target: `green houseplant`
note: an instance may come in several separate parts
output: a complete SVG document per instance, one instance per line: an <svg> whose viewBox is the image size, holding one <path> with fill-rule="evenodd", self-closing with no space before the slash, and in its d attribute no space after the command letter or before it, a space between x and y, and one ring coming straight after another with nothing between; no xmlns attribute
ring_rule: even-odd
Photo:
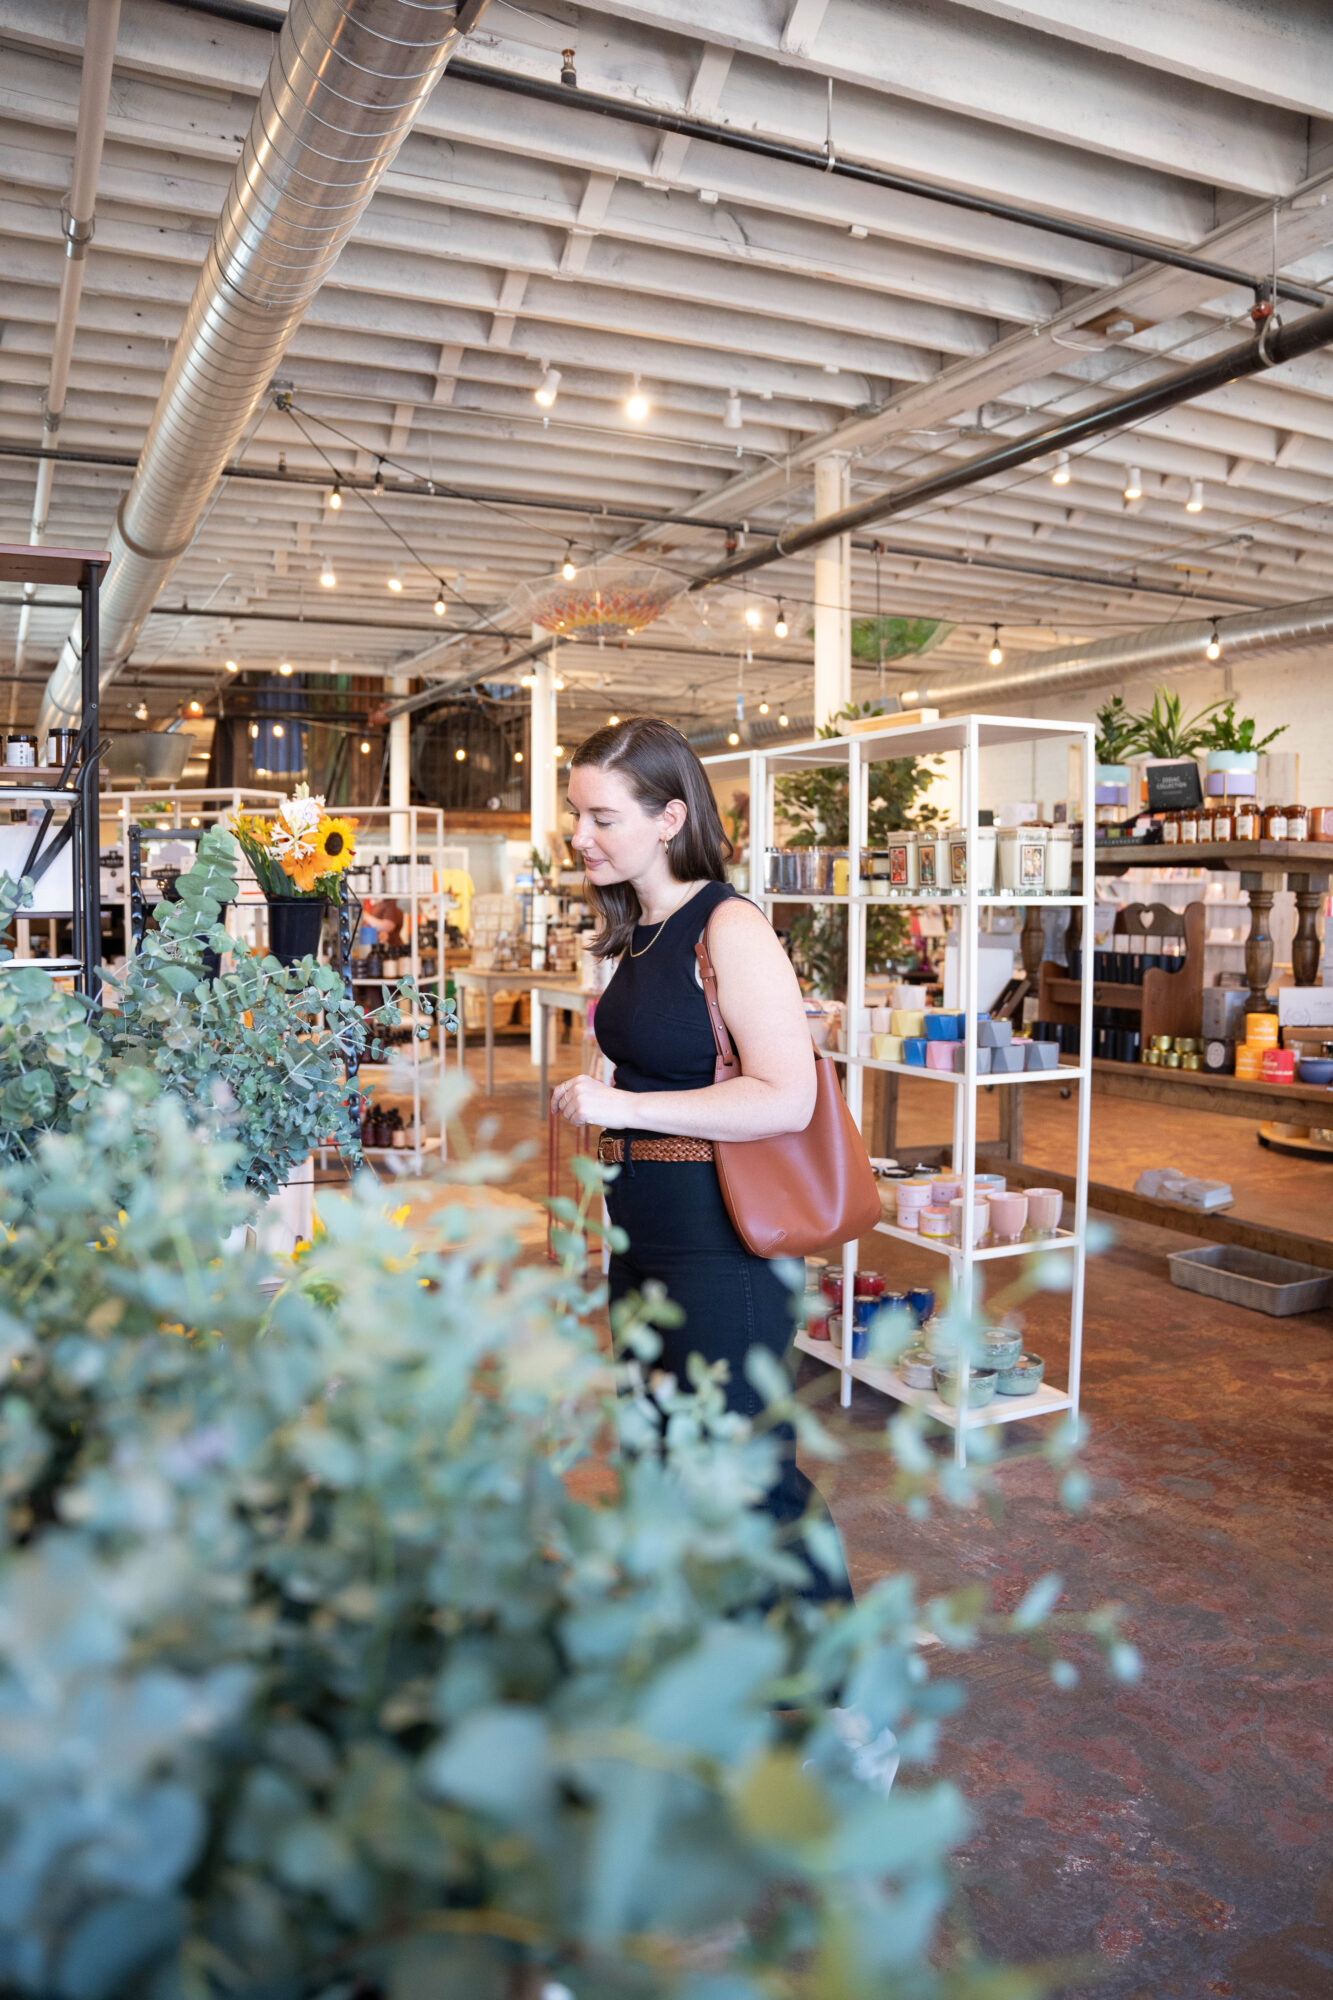
<svg viewBox="0 0 1333 2000"><path fill-rule="evenodd" d="M1185 716L1181 696L1176 690L1160 687L1155 691L1151 707L1129 718L1133 750L1153 760L1174 761L1191 758L1207 744L1212 718L1222 704L1220 698L1207 704L1191 716Z"/></svg>
<svg viewBox="0 0 1333 2000"><path fill-rule="evenodd" d="M1098 782L1128 783L1129 775L1126 759L1136 748L1137 722L1127 708L1122 696L1116 695L1105 702L1096 711L1095 755Z"/></svg>
<svg viewBox="0 0 1333 2000"><path fill-rule="evenodd" d="M1259 754L1285 732L1286 725L1279 726L1261 738L1257 738L1257 724L1253 718L1236 719L1234 699L1229 699L1212 718L1204 743L1207 753L1208 791L1215 794L1252 792Z"/></svg>
<svg viewBox="0 0 1333 2000"><path fill-rule="evenodd" d="M849 843L849 810L846 774L832 768L804 771L777 779L774 805L792 847L843 846ZM933 778L928 766L909 757L874 763L868 767L868 845L881 847L890 832L909 826L938 825L939 811L920 800ZM846 992L847 968L846 912L835 907L805 905L791 923L792 959L802 980L824 997L835 997ZM878 973L888 970L909 944L909 923L904 911L875 905L867 908L867 969ZM883 713L882 705L849 703L839 714L847 719ZM818 731L821 738L838 738L837 717Z"/></svg>
<svg viewBox="0 0 1333 2000"><path fill-rule="evenodd" d="M136 1075L0 1171L0 1359L6 1378L0 1489L0 1967L14 2000L695 2000L1029 2000L1043 1980L938 1948L951 1848L966 1832L964 1801L931 1773L936 1735L958 1698L918 1645L926 1621L948 1649L1006 1637L1046 1658L1058 1688L1073 1678L1061 1630L1086 1632L1118 1674L1136 1670L1111 1614L1051 1620L1059 1578L1038 1578L1011 1615L988 1616L975 1588L919 1605L910 1577L886 1576L845 1616L785 1598L793 1558L752 1502L775 1472L766 1426L728 1418L710 1372L658 1392L670 1418L661 1452L643 1388L665 1302L648 1296L616 1314L621 1396L587 1322L579 1207L559 1207L561 1267L518 1265L510 1212L445 1200L409 1238L368 1178L327 1204L324 1233L271 1304L256 1291L252 1260L217 1255L238 1208L236 1150L190 1124L180 1098ZM923 1507L938 1484L918 1421L895 1419L901 1493ZM832 1451L813 1417L784 1397L771 1410L799 1423L808 1450ZM813 1523L802 1530L814 1560L837 1560ZM476 1158L454 1172L475 1183L504 1169ZM629 1449L605 1459L608 1426ZM587 1162L584 1207L601 1183Z"/></svg>

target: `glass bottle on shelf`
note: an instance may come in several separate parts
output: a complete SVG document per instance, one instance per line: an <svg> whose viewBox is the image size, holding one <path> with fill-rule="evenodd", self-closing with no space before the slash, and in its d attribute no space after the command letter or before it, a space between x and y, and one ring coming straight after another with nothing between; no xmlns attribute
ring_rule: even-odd
<svg viewBox="0 0 1333 2000"><path fill-rule="evenodd" d="M1169 812L1163 817L1162 828L1163 844L1173 845L1180 844L1181 834L1180 826L1181 814L1177 812Z"/></svg>
<svg viewBox="0 0 1333 2000"><path fill-rule="evenodd" d="M1264 829L1263 838L1273 840L1286 840L1288 836L1287 810L1285 806L1276 804L1266 807L1263 820Z"/></svg>
<svg viewBox="0 0 1333 2000"><path fill-rule="evenodd" d="M1242 798L1236 800L1234 808L1234 838L1238 841L1252 841L1260 837L1257 801L1253 798Z"/></svg>
<svg viewBox="0 0 1333 2000"><path fill-rule="evenodd" d="M1234 839L1234 813L1231 801L1224 798L1220 798L1215 801L1213 839L1218 842L1228 842Z"/></svg>
<svg viewBox="0 0 1333 2000"><path fill-rule="evenodd" d="M1293 804L1287 808L1287 839L1296 842L1306 842L1309 837L1309 817L1307 808L1299 804Z"/></svg>

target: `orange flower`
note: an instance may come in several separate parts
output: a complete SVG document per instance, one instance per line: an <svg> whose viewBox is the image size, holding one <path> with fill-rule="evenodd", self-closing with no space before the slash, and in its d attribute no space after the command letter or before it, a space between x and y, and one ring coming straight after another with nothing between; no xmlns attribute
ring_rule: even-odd
<svg viewBox="0 0 1333 2000"><path fill-rule="evenodd" d="M321 858L317 853L299 857L289 852L280 856L280 865L284 873L300 892L309 893L313 891L318 877L325 867Z"/></svg>

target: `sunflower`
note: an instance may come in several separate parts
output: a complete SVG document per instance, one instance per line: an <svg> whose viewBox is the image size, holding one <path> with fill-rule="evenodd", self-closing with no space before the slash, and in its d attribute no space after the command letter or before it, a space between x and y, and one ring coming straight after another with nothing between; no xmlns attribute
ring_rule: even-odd
<svg viewBox="0 0 1333 2000"><path fill-rule="evenodd" d="M323 819L314 838L314 857L317 875L339 875L349 864L353 856L356 820L329 816Z"/></svg>

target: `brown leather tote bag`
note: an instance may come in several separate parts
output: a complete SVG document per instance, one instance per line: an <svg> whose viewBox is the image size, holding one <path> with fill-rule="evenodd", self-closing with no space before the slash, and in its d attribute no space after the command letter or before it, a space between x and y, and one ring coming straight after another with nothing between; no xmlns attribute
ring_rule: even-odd
<svg viewBox="0 0 1333 2000"><path fill-rule="evenodd" d="M882 1215L879 1194L865 1146L839 1087L833 1066L815 1050L817 1089L815 1110L805 1130L758 1140L714 1142L716 1166L726 1207L739 1237L749 1251L763 1258L796 1257L828 1252L871 1231ZM715 1084L739 1077L742 1069L718 1005L716 974L707 948L707 928L694 948L716 1047Z"/></svg>

